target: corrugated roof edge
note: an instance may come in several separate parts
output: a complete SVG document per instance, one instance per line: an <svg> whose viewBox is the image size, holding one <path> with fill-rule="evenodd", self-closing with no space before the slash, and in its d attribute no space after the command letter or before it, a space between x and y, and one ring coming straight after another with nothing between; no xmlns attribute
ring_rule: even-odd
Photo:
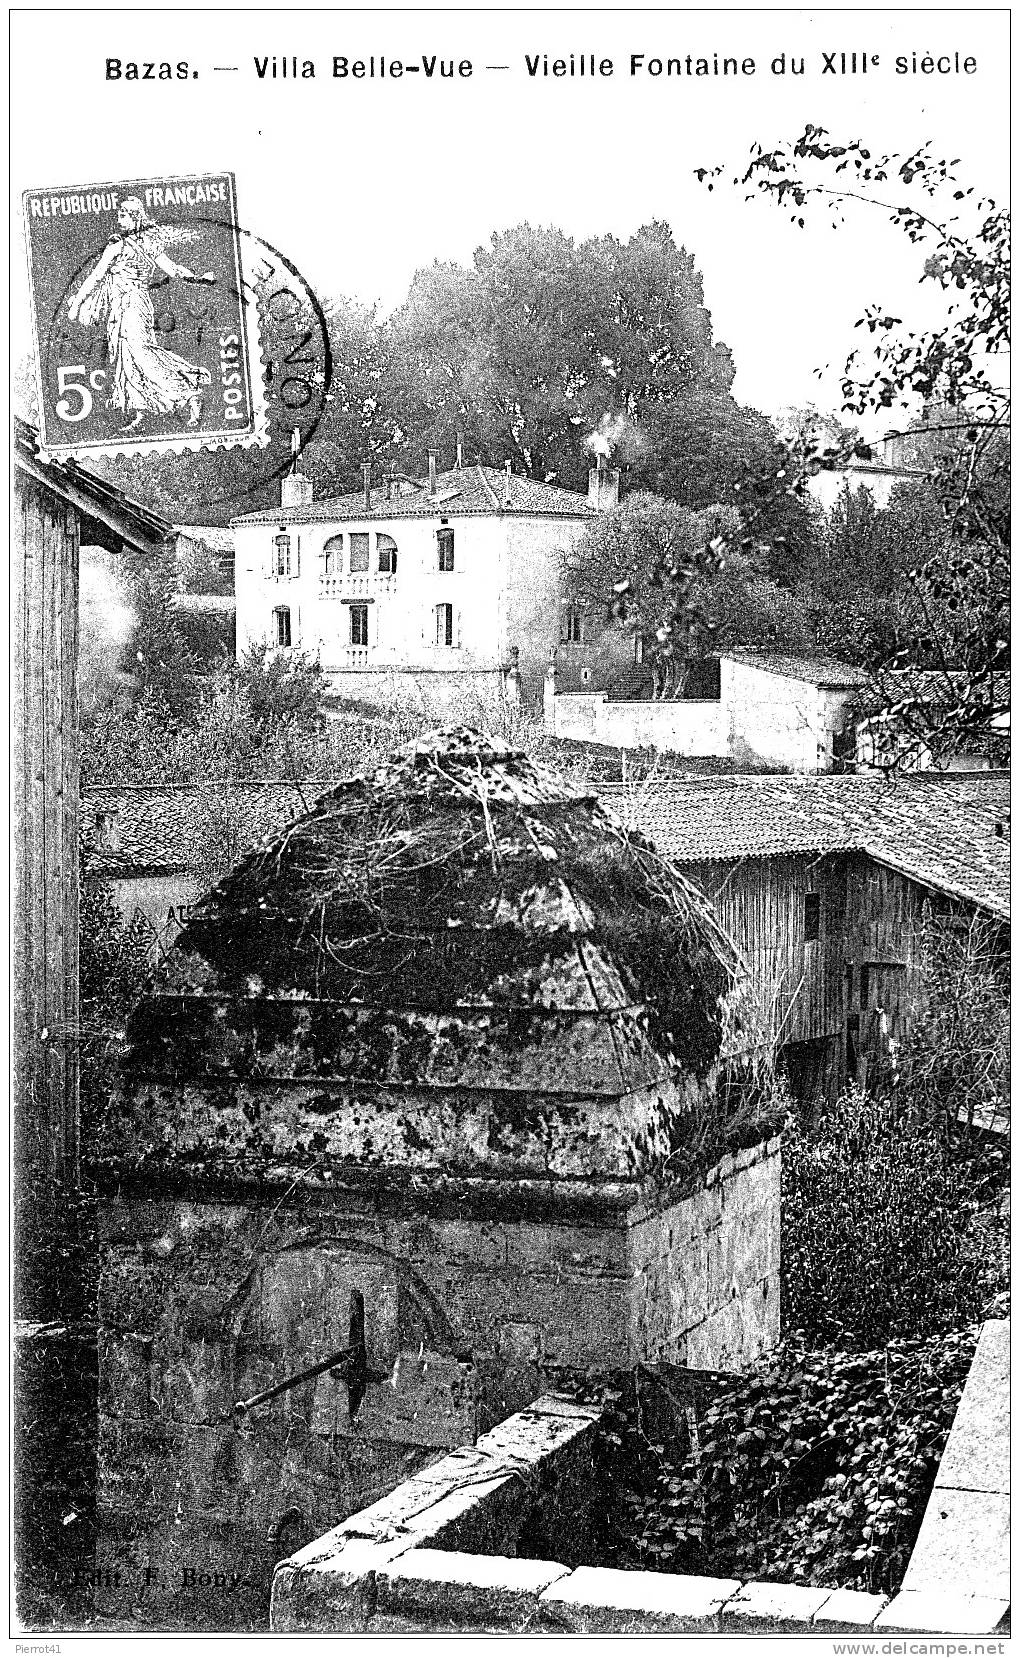
<svg viewBox="0 0 1020 1658"><path fill-rule="evenodd" d="M735 647L719 654L724 657L778 676L800 679L823 688L837 688L842 689L863 688L870 683L866 673L850 664L841 663L837 659L815 658L779 652L764 652L760 655L753 650Z"/></svg>
<svg viewBox="0 0 1020 1658"><path fill-rule="evenodd" d="M586 521L595 517L595 510L582 501L577 510L543 510L516 506L506 507L457 507L447 500L431 503L432 510L401 514L395 511L380 511L338 512L316 511L314 502L311 508L277 508L272 511L235 517L230 520L230 527L246 524L275 524L285 520L294 524L345 522L401 521L411 519L426 519L432 516L443 517L491 516L566 519L575 518ZM318 505L324 510L330 503L324 501Z"/></svg>
<svg viewBox="0 0 1020 1658"><path fill-rule="evenodd" d="M410 492L388 498L378 490L366 509L363 493L354 491L305 504L234 516L230 525L276 523L283 518L293 524L413 519L417 518L475 516L575 518L584 521L598 516L585 494L542 480L511 473L509 483L513 494L545 495L547 507L506 500L506 477L496 469L476 465L441 473L436 480L436 494L432 496L423 481Z"/></svg>
<svg viewBox="0 0 1020 1658"><path fill-rule="evenodd" d="M924 873L907 858L899 859L885 846L881 850L866 844L860 848L874 861L891 869L922 886L950 897L956 897L1007 922L1011 922L1011 908L1009 904L1001 904L992 897L979 895L975 890L941 873L937 878L931 873Z"/></svg>

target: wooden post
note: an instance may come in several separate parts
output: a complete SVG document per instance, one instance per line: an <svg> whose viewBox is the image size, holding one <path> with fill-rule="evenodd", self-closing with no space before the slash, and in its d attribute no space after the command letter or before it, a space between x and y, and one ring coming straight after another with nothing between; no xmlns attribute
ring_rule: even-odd
<svg viewBox="0 0 1020 1658"><path fill-rule="evenodd" d="M12 1037L14 1098L13 1149L16 1172L17 1312L37 1320L55 1315L29 1258L40 1248L47 1194L77 1186L79 1175L78 1079L78 975L79 811L77 674L79 521L77 511L42 481L16 469L15 518L12 542L12 829L15 863Z"/></svg>

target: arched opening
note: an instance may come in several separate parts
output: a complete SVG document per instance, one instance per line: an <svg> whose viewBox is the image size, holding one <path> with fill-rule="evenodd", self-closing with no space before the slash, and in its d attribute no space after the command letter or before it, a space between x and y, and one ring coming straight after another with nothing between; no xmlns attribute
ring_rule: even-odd
<svg viewBox="0 0 1020 1658"><path fill-rule="evenodd" d="M336 577L342 574L343 568L343 534L338 534L328 539L323 548L323 568L322 573L324 578Z"/></svg>

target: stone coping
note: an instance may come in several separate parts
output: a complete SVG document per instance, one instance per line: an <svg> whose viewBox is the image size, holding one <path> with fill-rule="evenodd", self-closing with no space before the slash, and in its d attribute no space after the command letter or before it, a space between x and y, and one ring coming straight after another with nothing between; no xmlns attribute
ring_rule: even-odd
<svg viewBox="0 0 1020 1658"><path fill-rule="evenodd" d="M901 1589L879 1620L878 1628L966 1635L993 1631L1010 1606L1010 1553L1009 1320L989 1320L984 1323Z"/></svg>
<svg viewBox="0 0 1020 1658"><path fill-rule="evenodd" d="M940 1523L955 1518L954 1500L978 1499L995 1510L959 1535L974 1546L973 1530L989 1554L991 1571L974 1575L939 1533L937 1579L925 1568L925 1521L900 1592L892 1598L843 1589L590 1567L570 1568L556 1561L524 1559L495 1552L513 1506L520 1507L520 1482L535 1483L542 1470L595 1435L601 1407L579 1404L562 1395L547 1394L479 1439L443 1458L277 1567L273 1585L271 1627L275 1631L409 1632L459 1630L547 1633L792 1633L821 1635L894 1631L970 1635L994 1633L1009 1608L998 1513L1008 1498L1008 1464L1004 1441L1009 1322L985 1324L929 1508ZM976 1480L977 1489L959 1490L963 1476Z"/></svg>
<svg viewBox="0 0 1020 1658"><path fill-rule="evenodd" d="M520 1508L522 1490L539 1483L542 1472L592 1439L602 1412L599 1404L579 1404L563 1395L546 1394L478 1440L447 1455L279 1565L274 1576L271 1617L272 1631L393 1632L440 1628L548 1632L869 1631L885 1603L885 1598L831 1590L605 1568L571 1568L554 1561L508 1557L495 1551L513 1507Z"/></svg>
<svg viewBox="0 0 1020 1658"><path fill-rule="evenodd" d="M552 1185L545 1177L504 1174L454 1175L441 1169L387 1170L350 1164L328 1175L310 1173L294 1196L294 1166L288 1161L271 1162L258 1170L258 1187L268 1202L278 1201L281 1209L314 1206L316 1214L401 1218L409 1216L439 1220L491 1219L495 1209L514 1220L598 1226L610 1221L627 1229L661 1213L664 1208L720 1186L747 1169L774 1157L780 1151L781 1136L773 1134L748 1145L721 1152L707 1172L692 1166L682 1174L665 1179L569 1176ZM205 1176L198 1185L193 1173L176 1173L170 1163L132 1163L127 1160L92 1170L100 1193L159 1203L182 1195L198 1202L250 1202L255 1172L226 1168ZM201 1087L213 1088L216 1079L205 1078Z"/></svg>
<svg viewBox="0 0 1020 1658"><path fill-rule="evenodd" d="M374 1583L357 1598L364 1632L460 1631L547 1634L669 1633L798 1634L868 1633L877 1626L886 1598L852 1591L651 1572L584 1567L572 1570L560 1563L423 1547L374 1561ZM277 1621L278 1600L274 1589L274 1629L288 1627ZM369 1565L368 1558L358 1555L350 1564Z"/></svg>
<svg viewBox="0 0 1020 1658"><path fill-rule="evenodd" d="M505 1534L524 1486L536 1486L551 1462L572 1450L578 1453L593 1436L601 1415L601 1404L579 1404L565 1396L551 1393L497 1425L473 1446L464 1446L423 1469L377 1503L357 1513L277 1566L273 1579L270 1622L272 1631L363 1631L376 1610L377 1579L393 1561L415 1549L442 1550L474 1545L479 1552L468 1557L476 1561L488 1557L496 1539Z"/></svg>

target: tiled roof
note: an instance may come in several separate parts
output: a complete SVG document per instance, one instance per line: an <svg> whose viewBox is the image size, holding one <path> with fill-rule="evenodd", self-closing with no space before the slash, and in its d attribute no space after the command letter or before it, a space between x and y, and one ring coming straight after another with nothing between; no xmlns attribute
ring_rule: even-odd
<svg viewBox="0 0 1020 1658"><path fill-rule="evenodd" d="M201 542L214 552L222 554L234 554L234 536L231 527L190 524L178 524L173 526L174 533Z"/></svg>
<svg viewBox="0 0 1020 1658"><path fill-rule="evenodd" d="M104 785L86 787L82 792L82 819L87 868L112 878L129 878L186 871L199 866L208 858L210 844L215 845L218 823L229 824L231 863L314 804L330 785L320 782L265 781L182 786ZM105 813L113 816L112 844L100 845L96 819Z"/></svg>
<svg viewBox="0 0 1020 1658"><path fill-rule="evenodd" d="M599 786L602 797L678 864L784 855L863 851L933 889L965 899L1002 918L1009 918L1009 781L1005 772L950 774L925 773L891 782L880 776L735 775ZM218 820L228 813L238 857L302 813L334 786L323 782L272 781L184 786L95 786L83 789L82 812L89 867L116 879L188 870L203 862ZM116 846L96 846L96 818L99 813L116 813Z"/></svg>
<svg viewBox="0 0 1020 1658"><path fill-rule="evenodd" d="M439 474L435 495L431 495L426 484L395 484L390 500L379 485L372 487L370 510L366 510L364 491L274 510L235 517L231 525L260 523L361 522L384 519L397 520L440 517L508 515L543 516L586 519L596 515L584 494L535 480L476 464Z"/></svg>
<svg viewBox="0 0 1020 1658"><path fill-rule="evenodd" d="M781 776L741 775L602 787L601 792L624 818L655 842L661 852L678 864L793 854L862 851L933 889L963 899L1002 918L1009 918L1009 778L1005 772L950 774L923 773L890 781L881 776Z"/></svg>
<svg viewBox="0 0 1020 1658"><path fill-rule="evenodd" d="M995 672L994 677L979 683L965 670L938 670L908 668L892 670L882 670L873 685L875 701L885 708L891 701L900 700L909 704L924 703L935 707L949 702L962 693L984 693L992 709L1005 713L1010 708L1011 676L1008 670Z"/></svg>
<svg viewBox="0 0 1020 1658"><path fill-rule="evenodd" d="M859 459L850 461L845 468L839 469L844 475L857 474L865 475L872 474L890 475L907 479L925 478L929 475L925 468L889 461L868 461Z"/></svg>
<svg viewBox="0 0 1020 1658"><path fill-rule="evenodd" d="M755 667L765 672L805 681L824 687L850 688L867 685L869 681L866 673L860 669L831 658L793 655L742 648L734 648L722 654L745 665Z"/></svg>
<svg viewBox="0 0 1020 1658"><path fill-rule="evenodd" d="M83 465L71 459L61 460L47 458L41 449L38 430L16 415L14 425L14 463L26 472L41 480L60 497L87 515L91 513L107 528L116 532L127 545L145 553L151 553L160 547L172 529L168 521Z"/></svg>

